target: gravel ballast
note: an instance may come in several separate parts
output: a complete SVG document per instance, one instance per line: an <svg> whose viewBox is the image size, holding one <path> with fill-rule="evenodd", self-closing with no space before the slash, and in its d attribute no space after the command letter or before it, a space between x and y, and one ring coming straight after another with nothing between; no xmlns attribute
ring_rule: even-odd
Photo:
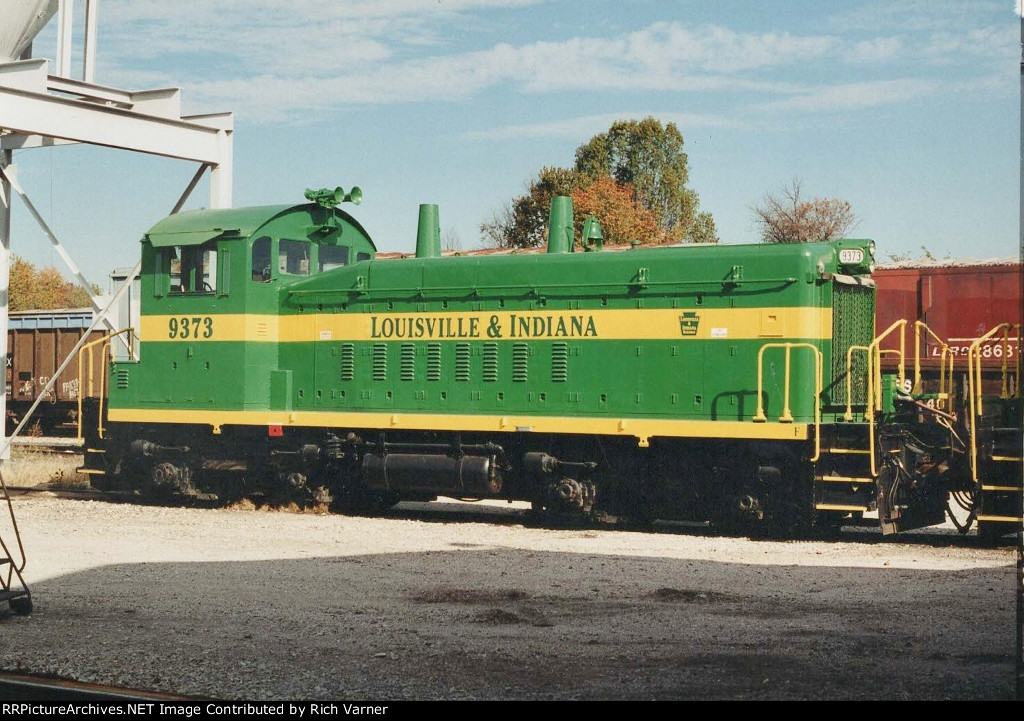
<svg viewBox="0 0 1024 721"><path fill-rule="evenodd" d="M521 510L475 506L467 517L455 504L407 505L381 518L262 511L165 508L23 495L13 502L28 558L25 575L35 602L32 616L0 615L0 669L225 700L305 700L372 701L494 699L803 699L1012 700L1015 692L1015 557L1013 547L988 549L946 527L884 540L877 531L847 530L839 541L763 541L715 536L702 529L637 532L612 529L546 529L527 524Z"/></svg>

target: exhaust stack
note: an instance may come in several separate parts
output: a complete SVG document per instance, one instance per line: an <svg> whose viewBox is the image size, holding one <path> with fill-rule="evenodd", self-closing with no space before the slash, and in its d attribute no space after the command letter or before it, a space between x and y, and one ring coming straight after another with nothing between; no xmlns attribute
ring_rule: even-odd
<svg viewBox="0 0 1024 721"><path fill-rule="evenodd" d="M562 253L573 252L574 248L573 211L571 198L566 196L556 196L552 198L549 219L548 246L547 253Z"/></svg>

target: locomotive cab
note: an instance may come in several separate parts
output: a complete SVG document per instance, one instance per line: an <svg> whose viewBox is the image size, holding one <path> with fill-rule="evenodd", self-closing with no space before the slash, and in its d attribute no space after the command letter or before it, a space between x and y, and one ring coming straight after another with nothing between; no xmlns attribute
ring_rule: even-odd
<svg viewBox="0 0 1024 721"><path fill-rule="evenodd" d="M277 318L280 299L290 285L316 275L326 275L375 256L377 250L365 229L346 212L314 203L300 205L191 211L173 215L157 223L141 240L139 352L135 358L111 364L108 420L116 420L119 413L128 416L136 440L163 439L163 447L192 448L197 425L220 435L220 422L204 423L209 412L235 413L276 404L287 408L291 397L290 371L282 370ZM171 485L187 487L191 473L178 469Z"/></svg>
<svg viewBox="0 0 1024 721"><path fill-rule="evenodd" d="M199 311L220 315L232 313L275 312L279 289L299 280L375 257L376 249L368 234L354 218L339 210L310 204L306 205L194 211L173 215L156 224L142 239L142 314L151 318L168 315L185 315ZM140 331L153 329L154 333L143 333L143 341L157 341L161 335L150 320ZM180 339L197 338L193 328L178 328L174 335ZM210 340L213 333L201 336Z"/></svg>

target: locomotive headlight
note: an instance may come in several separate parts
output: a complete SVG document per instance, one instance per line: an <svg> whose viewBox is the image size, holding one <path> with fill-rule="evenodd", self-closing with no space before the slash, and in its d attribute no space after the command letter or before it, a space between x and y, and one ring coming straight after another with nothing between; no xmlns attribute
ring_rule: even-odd
<svg viewBox="0 0 1024 721"><path fill-rule="evenodd" d="M876 258L875 257L876 251L876 245L875 241L871 240L868 247L869 253L872 259Z"/></svg>

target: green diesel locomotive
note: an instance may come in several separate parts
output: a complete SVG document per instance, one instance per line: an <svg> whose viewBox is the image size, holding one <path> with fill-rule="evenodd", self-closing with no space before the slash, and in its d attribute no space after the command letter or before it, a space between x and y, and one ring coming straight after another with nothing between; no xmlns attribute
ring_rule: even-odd
<svg viewBox="0 0 1024 721"><path fill-rule="evenodd" d="M1021 403L1009 393L987 414L988 436L950 420L976 391L963 388L915 389L908 372L882 374L880 340L905 331L895 327L876 337L872 242L856 240L803 244L603 248L599 222L589 218L576 244L570 199L554 199L546 252L442 255L435 206L421 206L416 256L378 260L373 241L355 218L337 206L349 197L339 190L307 192L307 204L179 213L161 221L143 236L138 355L109 364L109 401L96 407L100 422L86 426L86 465L97 487L135 491L155 498L225 501L252 495L360 512L436 497L521 500L556 519L601 515L620 519L709 521L730 529L766 528L786 534L838 526L846 517L877 513L884 532L943 522L949 496L971 496L979 468L998 454L986 439L1010 424Z"/></svg>

